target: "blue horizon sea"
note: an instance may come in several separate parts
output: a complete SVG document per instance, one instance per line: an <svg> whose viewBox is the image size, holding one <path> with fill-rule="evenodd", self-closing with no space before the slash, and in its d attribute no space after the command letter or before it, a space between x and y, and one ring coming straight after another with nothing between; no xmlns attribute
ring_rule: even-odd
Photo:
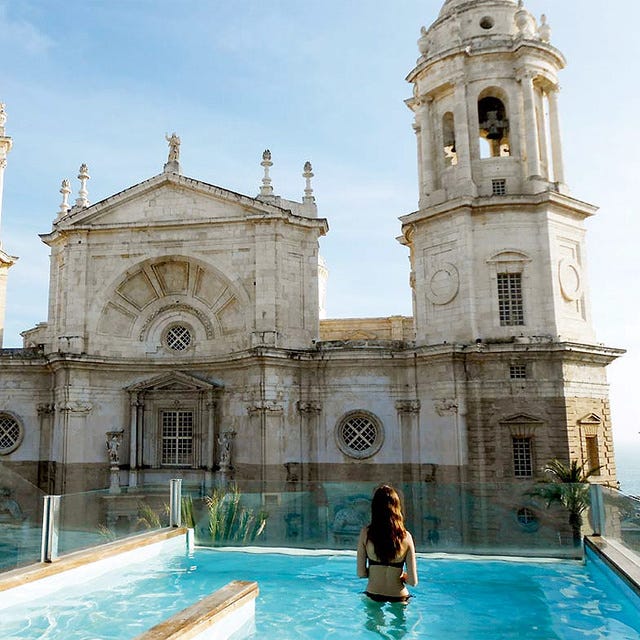
<svg viewBox="0 0 640 640"><path fill-rule="evenodd" d="M622 492L628 495L640 496L640 444L624 442L625 443L618 443L615 448L615 456L617 471L617 477L620 483L620 488Z"/></svg>

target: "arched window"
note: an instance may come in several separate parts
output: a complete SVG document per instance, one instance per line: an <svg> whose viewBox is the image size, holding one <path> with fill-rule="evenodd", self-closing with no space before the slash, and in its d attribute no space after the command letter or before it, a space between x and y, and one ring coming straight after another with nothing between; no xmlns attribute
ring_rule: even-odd
<svg viewBox="0 0 640 640"><path fill-rule="evenodd" d="M479 132L481 156L481 158L510 156L509 123L505 106L501 100L493 96L489 96L479 99L478 104Z"/></svg>
<svg viewBox="0 0 640 640"><path fill-rule="evenodd" d="M451 112L446 112L443 117L442 122L443 150L446 164L455 167L458 163L456 147L454 114Z"/></svg>

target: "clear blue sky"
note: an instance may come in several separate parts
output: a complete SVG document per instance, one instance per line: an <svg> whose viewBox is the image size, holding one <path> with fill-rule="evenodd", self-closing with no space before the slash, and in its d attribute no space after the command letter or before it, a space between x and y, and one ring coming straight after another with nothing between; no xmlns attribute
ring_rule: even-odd
<svg viewBox="0 0 640 640"><path fill-rule="evenodd" d="M260 157L264 148L272 149L274 188L282 196L300 200L304 184L301 174L304 160L311 159L316 174L314 188L321 215L328 218L331 230L320 246L330 268L328 311L330 317L411 314L407 251L394 240L401 230L397 218L417 207L415 148L411 114L402 101L412 93L404 78L415 63L420 25L430 25L440 8L441 0L199 0L64 0L0 0L0 40L2 48L0 99L8 105L7 133L15 139L6 172L1 236L4 250L21 259L10 271L5 346L21 346L19 332L47 319L48 251L36 235L49 231L60 201L60 180L69 177L76 197L78 166L85 161L90 169L89 196L92 203L160 172L168 149L163 134L175 131L182 137L181 164L186 175L255 196L261 178ZM618 442L640 440L634 397L640 363L638 238L640 225L636 196L640 144L638 75L640 7L638 0L527 0L524 5L538 17L545 12L553 30L552 42L567 55L569 66L562 74L561 109L567 180L575 197L601 206L599 214L588 222L588 255L593 319L600 340L607 345L626 348L630 353L609 368L614 425Z"/></svg>

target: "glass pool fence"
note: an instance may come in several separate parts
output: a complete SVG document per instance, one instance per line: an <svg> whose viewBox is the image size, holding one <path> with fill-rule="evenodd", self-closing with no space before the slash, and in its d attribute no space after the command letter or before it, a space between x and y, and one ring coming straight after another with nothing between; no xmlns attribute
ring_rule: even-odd
<svg viewBox="0 0 640 640"><path fill-rule="evenodd" d="M354 549L360 529L369 522L371 496L377 482L325 482L303 483L225 482L209 487L174 480L171 488L166 484L124 487L117 493L103 490L49 497L14 474L0 474L0 571L38 562L52 552L59 555L179 523L194 529L197 544L204 546L251 546L315 549ZM640 554L640 501L609 488L586 484L557 486L550 491L548 485L530 483L442 484L440 483L394 483L402 493L406 523L415 540L417 551L539 557L581 557L581 536L599 532ZM43 537L41 527L53 517L58 525Z"/></svg>

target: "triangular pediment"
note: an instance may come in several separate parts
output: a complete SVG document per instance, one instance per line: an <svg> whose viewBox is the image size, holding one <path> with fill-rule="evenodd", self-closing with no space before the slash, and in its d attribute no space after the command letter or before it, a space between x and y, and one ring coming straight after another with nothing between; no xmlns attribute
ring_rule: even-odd
<svg viewBox="0 0 640 640"><path fill-rule="evenodd" d="M598 425L602 424L602 418L594 413L589 413L577 421L581 424L584 425L590 424L593 425Z"/></svg>
<svg viewBox="0 0 640 640"><path fill-rule="evenodd" d="M512 425L517 424L542 424L543 421L533 416L521 413L509 416L501 420L501 424L508 424Z"/></svg>
<svg viewBox="0 0 640 640"><path fill-rule="evenodd" d="M255 215L286 215L291 213L275 205L210 184L173 173L163 173L122 191L86 208L74 208L66 215L56 221L54 228L59 230L90 227L105 228L129 227L141 223L146 227L157 225L194 224L223 219L237 219Z"/></svg>
<svg viewBox="0 0 640 640"><path fill-rule="evenodd" d="M210 380L179 371L171 371L136 383L125 388L126 391L131 392L173 391L194 392L219 389L224 386L221 382Z"/></svg>

